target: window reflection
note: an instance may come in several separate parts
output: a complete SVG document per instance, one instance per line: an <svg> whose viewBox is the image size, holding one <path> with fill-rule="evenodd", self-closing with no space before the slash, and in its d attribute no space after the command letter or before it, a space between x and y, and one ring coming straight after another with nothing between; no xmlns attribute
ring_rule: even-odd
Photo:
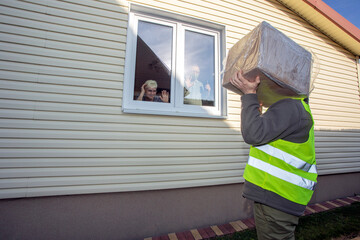
<svg viewBox="0 0 360 240"><path fill-rule="evenodd" d="M138 21L138 28L137 45L136 56L135 77L134 96L134 100L161 102L170 102L171 78L171 68L172 64L171 60L172 48L172 28L167 26L142 21Z"/></svg>
<svg viewBox="0 0 360 240"><path fill-rule="evenodd" d="M214 37L209 35L199 33L191 31L185 31L185 55L184 64L185 68L184 91L184 104L207 106L214 106L215 96L215 52L214 54L215 48Z"/></svg>

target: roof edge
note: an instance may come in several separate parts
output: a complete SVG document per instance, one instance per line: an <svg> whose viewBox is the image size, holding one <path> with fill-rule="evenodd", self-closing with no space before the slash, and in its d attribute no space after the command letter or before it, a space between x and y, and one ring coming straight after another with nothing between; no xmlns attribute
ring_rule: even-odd
<svg viewBox="0 0 360 240"><path fill-rule="evenodd" d="M324 2L321 0L302 0L306 3L312 7L327 18L332 22L335 24L345 32L351 36L357 41L360 42L360 29L358 28L341 15L328 5Z"/></svg>
<svg viewBox="0 0 360 240"><path fill-rule="evenodd" d="M358 28L321 0L276 0L297 14L310 24L326 35L345 49L349 51L356 56L360 56L360 29Z"/></svg>

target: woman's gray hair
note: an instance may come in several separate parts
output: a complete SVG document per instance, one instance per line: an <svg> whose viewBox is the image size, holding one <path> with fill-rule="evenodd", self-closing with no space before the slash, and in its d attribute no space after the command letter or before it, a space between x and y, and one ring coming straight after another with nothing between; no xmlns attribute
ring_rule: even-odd
<svg viewBox="0 0 360 240"><path fill-rule="evenodd" d="M157 88L158 86L156 81L154 80L147 80L145 83L147 88Z"/></svg>

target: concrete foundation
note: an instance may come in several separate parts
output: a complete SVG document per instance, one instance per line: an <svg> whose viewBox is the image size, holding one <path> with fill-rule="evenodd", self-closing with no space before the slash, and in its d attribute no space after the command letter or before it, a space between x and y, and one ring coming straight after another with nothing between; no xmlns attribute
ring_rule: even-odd
<svg viewBox="0 0 360 240"><path fill-rule="evenodd" d="M0 239L103 239L124 239L129 240L162 235L173 232L179 232L197 228L226 223L236 220L252 217L252 203L241 196L243 184L226 185L196 188L176 189L170 190L99 194L17 199L6 199L0 201ZM360 173L320 176L318 183L312 202L318 202L360 194Z"/></svg>

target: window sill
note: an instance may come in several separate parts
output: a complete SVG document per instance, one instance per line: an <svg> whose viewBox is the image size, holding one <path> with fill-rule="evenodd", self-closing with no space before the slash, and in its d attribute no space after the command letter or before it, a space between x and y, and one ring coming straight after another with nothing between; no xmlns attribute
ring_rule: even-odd
<svg viewBox="0 0 360 240"><path fill-rule="evenodd" d="M220 114L216 114L209 112L205 109L204 108L202 112L196 112L176 111L163 111L155 110L157 111L152 110L148 110L132 108L123 108L123 112L125 113L140 114L159 115L172 116L187 117L191 117L210 118L221 119L225 119L228 117Z"/></svg>

